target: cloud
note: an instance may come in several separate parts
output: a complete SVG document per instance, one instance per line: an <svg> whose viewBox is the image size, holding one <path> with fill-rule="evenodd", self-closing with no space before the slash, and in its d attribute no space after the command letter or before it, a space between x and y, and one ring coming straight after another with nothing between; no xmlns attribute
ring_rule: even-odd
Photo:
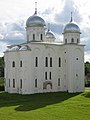
<svg viewBox="0 0 90 120"><path fill-rule="evenodd" d="M55 33L56 37L56 41L62 41L63 39L63 35L62 34L64 26L65 25L70 21L71 13L72 11L73 13L73 20L79 24L82 34L81 35L81 42L85 44L86 44L85 49L86 52L88 52L87 56L88 55L89 57L90 45L90 27L89 29L90 23L90 1L88 0L83 1L81 0L49 0L47 5L47 3L46 0L38 0L38 11L39 15L43 16L43 17L46 22L52 24L50 25L51 30ZM2 50L6 49L6 45L17 44L22 43L26 41L26 35L25 26L26 20L29 16L33 15L34 11L34 7L35 0L22 0L24 1L16 0L2 0L4 1L0 1L0 38L0 42L1 48L0 46L0 51L4 51ZM88 12L87 10L88 8Z"/></svg>
<svg viewBox="0 0 90 120"><path fill-rule="evenodd" d="M0 41L2 41L3 42L11 45L12 44L18 44L24 42L25 42L26 33L25 28L25 24L24 26L25 22L23 20L19 21L21 20L13 22L7 23L8 22L2 23L1 22L1 26L2 26L0 30L1 30L0 33L1 31L0 37Z"/></svg>
<svg viewBox="0 0 90 120"><path fill-rule="evenodd" d="M90 51L86 51L88 52L85 52L85 58L84 56L85 60L83 61L88 62L86 61L90 62Z"/></svg>
<svg viewBox="0 0 90 120"><path fill-rule="evenodd" d="M79 13L78 9L75 5L75 4L74 0L65 0L65 2L62 12L55 15L55 20L56 22L65 24L70 21L71 17L71 11L73 14L73 19L74 21L79 23L82 19L80 14Z"/></svg>
<svg viewBox="0 0 90 120"><path fill-rule="evenodd" d="M4 35L0 34L0 40L4 39Z"/></svg>
<svg viewBox="0 0 90 120"><path fill-rule="evenodd" d="M0 57L3 57L4 55L4 53L0 52Z"/></svg>
<svg viewBox="0 0 90 120"><path fill-rule="evenodd" d="M7 31L24 31L24 28L23 23L20 23L24 21L22 21L19 23L20 22L8 23L7 26Z"/></svg>
<svg viewBox="0 0 90 120"><path fill-rule="evenodd" d="M50 25L51 30L56 34L61 35L63 31L64 26L62 25L64 24L60 24L52 23Z"/></svg>
<svg viewBox="0 0 90 120"><path fill-rule="evenodd" d="M8 44L1 41L0 42L0 53L3 53L7 48L7 46Z"/></svg>

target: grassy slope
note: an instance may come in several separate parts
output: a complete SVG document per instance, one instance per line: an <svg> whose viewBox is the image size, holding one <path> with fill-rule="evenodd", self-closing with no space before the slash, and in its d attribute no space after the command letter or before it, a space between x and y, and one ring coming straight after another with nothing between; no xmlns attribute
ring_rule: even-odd
<svg viewBox="0 0 90 120"><path fill-rule="evenodd" d="M41 94L29 95L25 95L9 94L4 92L0 92L0 120L90 120L90 88L87 88L85 92L80 94L76 94L60 93L53 93Z"/></svg>

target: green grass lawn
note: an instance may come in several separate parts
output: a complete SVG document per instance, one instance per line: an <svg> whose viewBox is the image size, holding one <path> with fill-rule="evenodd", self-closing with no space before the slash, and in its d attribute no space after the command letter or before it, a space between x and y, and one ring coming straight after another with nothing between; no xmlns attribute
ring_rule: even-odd
<svg viewBox="0 0 90 120"><path fill-rule="evenodd" d="M27 95L9 94L4 92L0 92L0 120L90 120L90 88L87 88L84 93L78 93L72 94L59 92L57 93L37 94L33 95Z"/></svg>

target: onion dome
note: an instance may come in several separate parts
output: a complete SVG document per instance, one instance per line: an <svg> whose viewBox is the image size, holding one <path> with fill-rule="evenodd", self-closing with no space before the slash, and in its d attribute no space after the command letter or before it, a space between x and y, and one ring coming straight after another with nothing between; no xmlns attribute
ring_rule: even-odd
<svg viewBox="0 0 90 120"><path fill-rule="evenodd" d="M34 15L28 18L26 24L27 27L42 27L46 26L45 22L42 18L35 14Z"/></svg>
<svg viewBox="0 0 90 120"><path fill-rule="evenodd" d="M55 36L54 33L50 30L49 29L46 33L46 38L54 38L55 40Z"/></svg>
<svg viewBox="0 0 90 120"><path fill-rule="evenodd" d="M67 24L66 25L64 29L64 33L71 32L75 32L80 33L80 29L78 25L76 23L72 22L72 11L71 14L71 19L69 23Z"/></svg>
<svg viewBox="0 0 90 120"><path fill-rule="evenodd" d="M37 7L35 7L35 11L34 15L30 16L27 20L26 23L26 27L42 27L46 26L45 22L41 17L37 15ZM36 2L36 4L37 4L37 3Z"/></svg>
<svg viewBox="0 0 90 120"><path fill-rule="evenodd" d="M78 27L79 26L74 23L71 22L67 24L64 29L64 33L69 32L76 32L80 33L80 28Z"/></svg>

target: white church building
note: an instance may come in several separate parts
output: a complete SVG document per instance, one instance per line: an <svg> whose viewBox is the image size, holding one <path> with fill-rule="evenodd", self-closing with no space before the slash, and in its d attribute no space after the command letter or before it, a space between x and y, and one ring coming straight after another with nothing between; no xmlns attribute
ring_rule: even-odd
<svg viewBox="0 0 90 120"><path fill-rule="evenodd" d="M71 93L79 92L83 92L84 90L84 45L80 43L80 33L81 35L80 28L72 20L72 15L70 22L64 27L63 34L63 41L62 43L58 42L55 41L55 37L54 33L48 28L46 31L46 24L44 20L37 14L37 8L35 8L35 12L32 16L27 19L26 24L26 33L27 39L26 43L24 43L16 45L9 46L7 51L5 51L4 59L5 61L5 91L9 93L30 94L38 93L51 92L65 91Z"/></svg>

